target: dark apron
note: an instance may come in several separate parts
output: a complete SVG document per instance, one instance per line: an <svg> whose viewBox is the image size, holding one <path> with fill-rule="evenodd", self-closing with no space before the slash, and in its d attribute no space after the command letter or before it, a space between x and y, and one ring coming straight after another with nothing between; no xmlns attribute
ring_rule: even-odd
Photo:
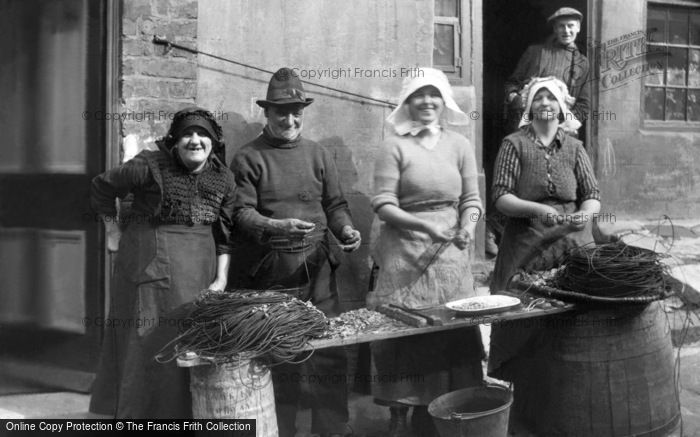
<svg viewBox="0 0 700 437"><path fill-rule="evenodd" d="M159 225L130 224L122 236L112 283L109 317L105 321L104 340L96 379L93 385L90 411L122 418L187 418L192 416L188 371L172 362L161 364L153 359L159 350L177 335L180 328L184 326L188 305L210 284L215 275L216 259L215 246L210 226Z"/></svg>
<svg viewBox="0 0 700 437"><path fill-rule="evenodd" d="M249 244L240 255L245 257L238 269L237 279L242 287L260 290L277 290L294 296L301 300L310 302L329 317L337 316L339 312L339 301L332 273L338 265L337 259L331 252L327 230L310 232L303 240L291 240L284 238L272 238L264 245ZM346 372L347 364L344 348L324 348L314 352L311 358L300 364L282 364L271 367L275 395L277 419L280 437L294 437L296 428L295 423L299 404L304 397L310 401L312 409L312 433L343 433L348 419Z"/></svg>
<svg viewBox="0 0 700 437"><path fill-rule="evenodd" d="M236 257L232 262L238 266L232 266L232 281L228 284L232 288L237 288L261 290L278 290L292 295L303 301L310 301L328 316L334 316L338 314L336 287L332 280L332 273L340 264L331 250L327 230L312 232L302 240L294 240L278 237L271 238L266 244L257 244L247 241L239 246Z"/></svg>

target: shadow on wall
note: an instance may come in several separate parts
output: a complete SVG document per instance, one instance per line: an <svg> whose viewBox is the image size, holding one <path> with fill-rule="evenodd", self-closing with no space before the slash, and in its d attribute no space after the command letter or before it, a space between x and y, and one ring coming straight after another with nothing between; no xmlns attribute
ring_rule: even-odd
<svg viewBox="0 0 700 437"><path fill-rule="evenodd" d="M354 225L362 234L362 245L358 250L352 253L346 253L339 249L335 252L342 263L336 272L339 293L342 311L365 307L365 297L368 287L370 267L369 263L370 231L374 214L370 205L370 198L367 194L357 191L355 187L358 181L358 172L352 157L352 150L343 141L341 137L335 136L321 139L317 142L325 147L332 153L338 170L342 188L351 210Z"/></svg>
<svg viewBox="0 0 700 437"><path fill-rule="evenodd" d="M223 130L226 143L226 164L230 165L233 157L237 150L247 143L256 138L262 131L264 124L257 122L249 123L241 114L233 112L223 112L219 120Z"/></svg>

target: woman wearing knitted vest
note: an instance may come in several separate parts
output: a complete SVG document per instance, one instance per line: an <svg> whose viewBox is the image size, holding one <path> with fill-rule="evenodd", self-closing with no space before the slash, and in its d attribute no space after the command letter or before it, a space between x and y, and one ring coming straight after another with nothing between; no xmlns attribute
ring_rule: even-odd
<svg viewBox="0 0 700 437"><path fill-rule="evenodd" d="M599 191L589 158L581 142L565 134L562 125L573 117L565 104L567 93L564 83L553 77L533 79L523 90L523 99L526 103L519 130L504 139L496 160L492 195L497 209L508 217L496 263L491 288L492 293L505 290L511 277L520 270L539 271L553 268L566 249L593 242L591 228L593 216L600 211ZM489 375L515 383L515 402L512 411L528 424L537 410L537 389L545 375L541 374L543 367L538 359L545 359L547 338L545 328L526 329L522 326L493 326L489 360Z"/></svg>
<svg viewBox="0 0 700 437"><path fill-rule="evenodd" d="M464 136L443 127L448 123L465 125L469 120L455 102L446 76L439 70L423 68L421 77L404 80L398 106L387 119L395 132L381 145L375 167L373 208L381 222L378 238L374 238L372 255L379 270L375 290L368 295L368 306L390 303L413 308L436 306L446 302L475 295L470 265L470 247L474 237L474 230L482 210L477 183L477 170L474 148ZM427 411L427 404L442 393L482 383L483 348L478 328L460 330L375 342L371 346L375 375L372 391L377 403L389 406L391 413L389 437L407 436L407 409L413 406L412 425L417 436L428 437L436 434Z"/></svg>

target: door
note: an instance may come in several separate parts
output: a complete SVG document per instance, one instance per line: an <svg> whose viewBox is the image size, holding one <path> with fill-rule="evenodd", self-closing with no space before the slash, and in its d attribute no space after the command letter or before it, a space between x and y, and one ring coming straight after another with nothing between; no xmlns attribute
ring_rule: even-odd
<svg viewBox="0 0 700 437"><path fill-rule="evenodd" d="M22 391L20 380L35 380L44 385L87 391L97 359L104 303L103 276L104 257L100 242L99 227L89 209L89 181L104 168L105 134L104 124L94 118L95 111L105 107L105 2L84 0L0 0L0 44L6 54L0 73L0 92L5 103L0 110L0 124L4 139L0 164L0 355L1 393Z"/></svg>
<svg viewBox="0 0 700 437"><path fill-rule="evenodd" d="M577 40L577 45L583 54L587 55L587 28L589 21L587 15L587 0L524 0L516 2L509 0L489 0L483 2L484 56L484 127L483 156L487 187L487 195L490 200L490 187L493 175L493 167L500 144L505 135L503 110L504 94L503 88L506 80L513 72L518 61L529 45L544 41L552 32L551 27L546 24L546 20L553 12L562 7L573 7L585 15ZM586 133L581 129L580 134Z"/></svg>

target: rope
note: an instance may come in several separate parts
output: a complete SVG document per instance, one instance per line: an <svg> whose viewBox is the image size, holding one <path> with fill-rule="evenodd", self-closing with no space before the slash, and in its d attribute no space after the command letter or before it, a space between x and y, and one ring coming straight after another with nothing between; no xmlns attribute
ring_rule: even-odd
<svg viewBox="0 0 700 437"><path fill-rule="evenodd" d="M554 279L554 285L563 290L598 296L613 297L634 297L663 294L666 290L666 284L664 275L667 269L660 261L661 255L653 251L635 246L629 246L622 242L616 242L597 246L584 246L573 248L567 252L564 262L564 267L559 271Z"/></svg>
<svg viewBox="0 0 700 437"><path fill-rule="evenodd" d="M153 43L157 45L166 45L166 51L175 48L186 51L191 53L204 55L215 59L241 66L269 74L274 74L275 72L271 71L255 66L216 55L171 42L165 37L154 35L153 39ZM306 80L299 79L304 83L339 93L363 99L383 106L387 106L392 108L396 107L396 104L385 100L378 99L360 94L347 91Z"/></svg>
<svg viewBox="0 0 700 437"><path fill-rule="evenodd" d="M187 352L194 352L201 356L214 361L229 361L241 356L251 360L257 359L268 365L274 365L284 363L300 363L309 358L311 354L300 360L298 358L310 339L322 336L328 328L328 323L324 314L309 303L305 303L287 294L273 291L262 291L238 290L231 292L216 292L207 290L201 294L187 320L187 329L161 349L155 359L160 362L168 362L180 357L184 357Z"/></svg>

